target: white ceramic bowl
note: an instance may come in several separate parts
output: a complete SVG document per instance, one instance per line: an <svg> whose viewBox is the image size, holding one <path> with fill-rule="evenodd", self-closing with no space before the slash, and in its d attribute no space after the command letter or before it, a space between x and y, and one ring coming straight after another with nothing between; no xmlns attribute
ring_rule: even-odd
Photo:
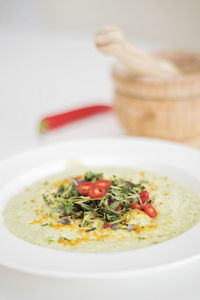
<svg viewBox="0 0 200 300"><path fill-rule="evenodd" d="M188 275L188 268L192 268L192 272L200 272L200 224L195 225L192 229L177 237L162 243L141 249L123 252L90 254L72 253L44 248L24 241L11 234L5 226L2 214L5 205L14 194L41 178L65 169L67 158L79 158L88 166L124 166L140 168L144 170L150 170L170 177L190 188L200 195L200 151L178 144L148 139L119 138L121 139L99 139L72 141L47 147L39 148L0 162L0 193L1 197L0 206L0 298L5 299L44 299L45 294L50 299L58 299L66 294L71 299L127 299L133 295L140 299L155 299L154 289L156 289L156 295L165 299L162 287L171 276L182 276L185 271ZM187 281L187 285L190 284L192 289L191 293L200 297L200 293L193 287L195 280L191 274ZM176 283L171 284L171 290L182 293L182 300L185 294L183 285L179 288ZM10 281L15 283L13 289L9 289Z"/></svg>

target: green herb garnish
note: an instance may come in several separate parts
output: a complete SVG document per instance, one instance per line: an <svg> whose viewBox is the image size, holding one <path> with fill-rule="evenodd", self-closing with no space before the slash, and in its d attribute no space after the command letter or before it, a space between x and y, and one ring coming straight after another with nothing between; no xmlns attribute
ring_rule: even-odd
<svg viewBox="0 0 200 300"><path fill-rule="evenodd" d="M136 184L114 176L110 180L110 186L106 191L105 195L99 198L91 198L88 196L81 195L77 188L77 184L72 177L66 185L62 184L56 192L47 192L42 196L46 204L50 209L50 215L55 215L55 214L61 218L66 217L71 220L79 220L83 228L89 224L93 227L94 222L98 217L102 222L102 228L104 223L109 223L110 226L115 224L112 228L129 229L127 221L123 216L131 210L131 205L137 203L140 198L140 193L146 188L144 183L141 182ZM96 173L89 171L84 174L84 180L89 181L93 183L103 179L103 173Z"/></svg>

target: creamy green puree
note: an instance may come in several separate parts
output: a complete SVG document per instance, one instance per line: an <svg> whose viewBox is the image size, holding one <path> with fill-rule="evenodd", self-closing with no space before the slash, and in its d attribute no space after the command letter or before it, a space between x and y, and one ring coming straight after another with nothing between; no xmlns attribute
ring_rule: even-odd
<svg viewBox="0 0 200 300"><path fill-rule="evenodd" d="M67 172L46 178L27 188L11 199L4 211L5 224L12 233L21 239L40 246L67 251L90 252L109 252L134 249L149 246L172 238L186 231L196 224L200 218L200 200L195 193L166 177L147 172L130 169L108 168L94 169L93 172L100 172L104 173L95 178L87 177L87 182L91 181L90 185L95 186L96 182L107 180L108 184L105 190L100 188L96 191L93 188L92 193L96 192L101 193L96 200L94 195L88 192L90 196L81 194L81 182L85 177L84 173L78 174L82 176L75 179L69 176ZM150 217L145 207L152 206L154 215ZM141 205L141 191L145 191L147 197ZM140 205L138 210L136 204ZM72 191L68 191L72 186Z"/></svg>

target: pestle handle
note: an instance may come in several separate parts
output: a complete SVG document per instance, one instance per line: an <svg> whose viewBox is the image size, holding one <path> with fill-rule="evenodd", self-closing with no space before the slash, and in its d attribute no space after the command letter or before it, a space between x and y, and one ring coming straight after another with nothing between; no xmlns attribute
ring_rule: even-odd
<svg viewBox="0 0 200 300"><path fill-rule="evenodd" d="M137 48L125 40L124 36L122 32L119 28L112 26L107 26L97 32L95 40L96 46L99 50L101 52L106 55L114 56L120 63L123 66L132 74L141 76L162 77L176 77L180 75L180 71L171 63L166 60L162 60L154 57L148 54L142 50Z"/></svg>

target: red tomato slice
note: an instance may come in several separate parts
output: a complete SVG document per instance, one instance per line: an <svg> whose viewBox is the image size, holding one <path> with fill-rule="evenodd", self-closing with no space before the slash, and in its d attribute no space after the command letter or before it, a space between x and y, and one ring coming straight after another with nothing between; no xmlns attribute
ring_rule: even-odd
<svg viewBox="0 0 200 300"><path fill-rule="evenodd" d="M88 195L89 190L91 189L93 185L90 181L86 181L86 182L81 183L77 185L77 188L80 193L80 194L85 196Z"/></svg>
<svg viewBox="0 0 200 300"><path fill-rule="evenodd" d="M155 208L149 203L148 203L144 205L143 208L145 213L151 218L155 218L157 216L157 212Z"/></svg>
<svg viewBox="0 0 200 300"><path fill-rule="evenodd" d="M146 190L142 191L140 194L140 198L142 202L143 203L144 203L149 200L149 192Z"/></svg>
<svg viewBox="0 0 200 300"><path fill-rule="evenodd" d="M115 209L115 211L121 211L122 208L121 205L118 205Z"/></svg>
<svg viewBox="0 0 200 300"><path fill-rule="evenodd" d="M103 227L105 229L109 227L109 223L105 223Z"/></svg>
<svg viewBox="0 0 200 300"><path fill-rule="evenodd" d="M111 184L109 180L99 180L95 182L94 181L94 185L97 187L102 187L106 189L108 189L111 185Z"/></svg>
<svg viewBox="0 0 200 300"><path fill-rule="evenodd" d="M132 209L136 209L141 210L143 209L143 206L139 203L134 203L136 204L132 204L131 207Z"/></svg>
<svg viewBox="0 0 200 300"><path fill-rule="evenodd" d="M106 189L103 187L99 187L94 185L89 189L88 194L89 197L94 199L96 198L100 198L104 196L105 194L106 196Z"/></svg>

